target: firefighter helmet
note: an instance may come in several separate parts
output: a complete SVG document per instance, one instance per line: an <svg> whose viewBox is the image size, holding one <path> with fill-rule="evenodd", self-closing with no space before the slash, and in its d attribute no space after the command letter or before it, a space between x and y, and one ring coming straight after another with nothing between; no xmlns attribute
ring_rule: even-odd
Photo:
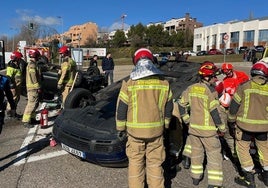
<svg viewBox="0 0 268 188"><path fill-rule="evenodd" d="M199 72L198 72L201 77L213 77L217 75L218 69L213 62L208 61L204 61L206 62L202 63L199 69Z"/></svg>
<svg viewBox="0 0 268 188"><path fill-rule="evenodd" d="M233 69L233 65L230 63L223 63L221 69L223 74L228 75L226 76L230 75L231 72L232 74Z"/></svg>
<svg viewBox="0 0 268 188"><path fill-rule="evenodd" d="M67 46L63 46L59 49L59 53L64 55L65 56L69 56L70 52L69 48Z"/></svg>
<svg viewBox="0 0 268 188"><path fill-rule="evenodd" d="M37 58L41 56L41 55L39 51L40 50L34 49L30 49L28 53L30 58Z"/></svg>
<svg viewBox="0 0 268 188"><path fill-rule="evenodd" d="M15 51L11 53L10 58L12 60L14 60L19 59L23 57L22 53L18 52L19 51Z"/></svg>
<svg viewBox="0 0 268 188"><path fill-rule="evenodd" d="M268 77L268 66L265 62L259 61L255 63L252 67L250 71L251 76L253 77L258 75L266 77Z"/></svg>
<svg viewBox="0 0 268 188"><path fill-rule="evenodd" d="M151 60L153 63L154 61L153 55L152 53L149 49L145 48L141 48L137 50L134 54L133 60L133 64L136 65L139 60L145 58Z"/></svg>

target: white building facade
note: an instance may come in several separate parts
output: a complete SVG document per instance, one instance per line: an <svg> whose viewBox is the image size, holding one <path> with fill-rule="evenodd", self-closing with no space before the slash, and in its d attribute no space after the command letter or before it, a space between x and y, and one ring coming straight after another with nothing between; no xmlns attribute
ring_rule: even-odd
<svg viewBox="0 0 268 188"><path fill-rule="evenodd" d="M193 51L197 51L213 49L219 49L223 51L228 48L232 48L238 52L239 47L245 46L249 48L253 48L254 46L261 45L266 46L268 43L268 17L262 17L264 18L246 20L240 21L231 21L227 23L223 24L214 24L214 25L197 28L194 31Z"/></svg>

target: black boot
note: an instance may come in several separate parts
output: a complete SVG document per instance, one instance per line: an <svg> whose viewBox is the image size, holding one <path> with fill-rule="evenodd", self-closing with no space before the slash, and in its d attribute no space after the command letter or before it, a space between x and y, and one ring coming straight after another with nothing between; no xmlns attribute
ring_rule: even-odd
<svg viewBox="0 0 268 188"><path fill-rule="evenodd" d="M268 187L268 171L265 171L261 172L261 175L260 173L258 177L259 179L261 181Z"/></svg>
<svg viewBox="0 0 268 188"><path fill-rule="evenodd" d="M248 188L256 188L254 177L254 173L252 172L244 171L243 169L243 176L241 176L235 177L234 182L238 184L244 186Z"/></svg>
<svg viewBox="0 0 268 188"><path fill-rule="evenodd" d="M189 169L191 164L191 159L189 157L185 156L183 156L182 164L183 164L184 169Z"/></svg>

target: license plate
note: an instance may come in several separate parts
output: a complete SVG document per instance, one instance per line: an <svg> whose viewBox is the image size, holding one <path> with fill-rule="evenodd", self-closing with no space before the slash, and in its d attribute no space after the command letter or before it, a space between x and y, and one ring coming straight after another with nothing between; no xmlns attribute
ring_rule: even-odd
<svg viewBox="0 0 268 188"><path fill-rule="evenodd" d="M76 149L70 147L62 143L61 145L64 150L70 153L80 157L83 158L85 158L85 153Z"/></svg>

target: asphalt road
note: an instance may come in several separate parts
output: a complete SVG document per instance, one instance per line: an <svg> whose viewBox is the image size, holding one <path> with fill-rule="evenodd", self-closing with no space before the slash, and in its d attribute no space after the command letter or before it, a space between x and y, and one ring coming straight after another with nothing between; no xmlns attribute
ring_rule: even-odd
<svg viewBox="0 0 268 188"><path fill-rule="evenodd" d="M127 187L127 168L108 168L95 165L81 160L63 151L59 145L53 147L49 146L49 139L52 128L42 129L37 124L34 128L28 129L23 127L21 122L16 120L6 120L0 139L0 187L7 188L70 188L76 187L83 188L122 188ZM176 174L169 174L167 181L167 187L178 188L201 187L207 187L207 177L206 172L204 179L199 186L193 186L190 176L189 170L184 169ZM224 161L224 187L228 188L232 187L238 188L241 187L234 183L233 179L236 173L230 161ZM118 80L130 73L132 66L117 66L115 69L115 80ZM234 63L235 68L248 72L250 67L250 63ZM18 112L22 114L27 101L23 96L19 104ZM264 187L264 185L256 178L257 187Z"/></svg>

